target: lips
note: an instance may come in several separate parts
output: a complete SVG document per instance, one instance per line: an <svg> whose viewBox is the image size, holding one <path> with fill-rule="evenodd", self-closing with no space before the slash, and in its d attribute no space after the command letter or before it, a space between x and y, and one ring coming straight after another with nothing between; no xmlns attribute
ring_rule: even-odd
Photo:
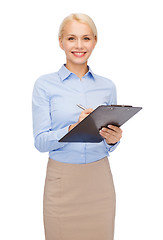
<svg viewBox="0 0 163 240"><path fill-rule="evenodd" d="M85 52L72 52L72 54L76 57L82 57L87 53Z"/></svg>

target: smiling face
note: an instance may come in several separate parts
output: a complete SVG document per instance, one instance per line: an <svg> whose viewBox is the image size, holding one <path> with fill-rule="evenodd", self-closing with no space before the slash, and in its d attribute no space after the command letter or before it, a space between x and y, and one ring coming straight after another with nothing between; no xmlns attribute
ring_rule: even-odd
<svg viewBox="0 0 163 240"><path fill-rule="evenodd" d="M60 47L64 50L66 55L67 65L75 67L75 65L83 65L87 64L87 61L91 54L96 44L96 38L95 38L91 29L88 24L77 22L79 21L73 20L75 21L69 21L65 26L62 38L59 38Z"/></svg>

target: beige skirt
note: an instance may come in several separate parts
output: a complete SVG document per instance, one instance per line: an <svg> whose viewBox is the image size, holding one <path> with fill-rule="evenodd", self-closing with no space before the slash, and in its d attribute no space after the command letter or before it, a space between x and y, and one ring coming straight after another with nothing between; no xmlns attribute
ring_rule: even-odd
<svg viewBox="0 0 163 240"><path fill-rule="evenodd" d="M48 161L46 178L45 182L43 211L44 215L44 220L45 236L46 240L113 240L114 236L115 205L115 191L109 163L107 157L92 163L84 164L78 164L64 163L50 159Z"/></svg>

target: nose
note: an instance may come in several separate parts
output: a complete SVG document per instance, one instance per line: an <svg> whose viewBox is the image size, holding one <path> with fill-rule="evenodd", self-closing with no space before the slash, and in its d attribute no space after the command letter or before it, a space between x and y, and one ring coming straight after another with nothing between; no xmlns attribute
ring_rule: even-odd
<svg viewBox="0 0 163 240"><path fill-rule="evenodd" d="M83 40L79 39L77 41L77 47L78 49L82 49L83 45L82 47L82 41Z"/></svg>

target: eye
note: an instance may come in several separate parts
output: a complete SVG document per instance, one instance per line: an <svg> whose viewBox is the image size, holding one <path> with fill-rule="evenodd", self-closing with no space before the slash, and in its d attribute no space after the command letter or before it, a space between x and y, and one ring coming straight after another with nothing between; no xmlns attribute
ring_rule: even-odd
<svg viewBox="0 0 163 240"><path fill-rule="evenodd" d="M89 37L85 37L84 40L89 41L91 39Z"/></svg>
<svg viewBox="0 0 163 240"><path fill-rule="evenodd" d="M72 41L76 38L72 37L69 37L68 40L70 41Z"/></svg>

